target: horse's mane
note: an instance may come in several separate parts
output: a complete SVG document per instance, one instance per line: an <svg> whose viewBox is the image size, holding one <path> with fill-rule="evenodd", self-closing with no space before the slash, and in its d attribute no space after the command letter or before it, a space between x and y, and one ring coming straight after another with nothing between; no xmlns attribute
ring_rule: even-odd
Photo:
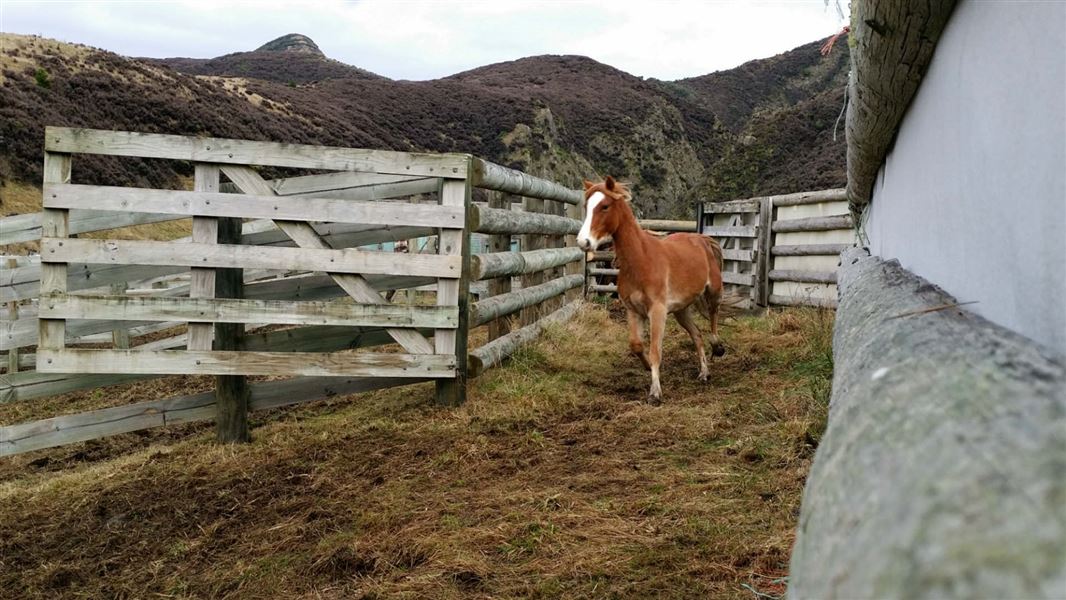
<svg viewBox="0 0 1066 600"><path fill-rule="evenodd" d="M616 181L615 184L615 192L620 194L625 202L629 203L632 199L632 195L629 182L627 183Z"/></svg>

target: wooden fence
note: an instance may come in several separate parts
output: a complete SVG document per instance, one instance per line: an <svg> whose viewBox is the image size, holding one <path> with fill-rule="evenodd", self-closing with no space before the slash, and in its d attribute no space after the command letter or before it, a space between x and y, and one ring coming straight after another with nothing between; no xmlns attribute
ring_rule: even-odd
<svg viewBox="0 0 1066 600"><path fill-rule="evenodd" d="M640 221L643 227L654 232L696 231L715 238L722 244L724 261L723 280L727 296L743 298L740 307L779 305L836 307L836 273L839 253L857 242L843 189L826 190L698 205L696 221ZM612 263L615 254L609 250L593 253L589 261L587 291L591 294L612 294L618 291L612 280L619 273Z"/></svg>
<svg viewBox="0 0 1066 600"><path fill-rule="evenodd" d="M171 374L215 375L216 392L164 399L0 427L0 456L162 425L215 417L222 441L247 438L247 411L301 402L333 395L434 380L439 402L453 404L464 400L467 377L496 365L545 328L572 315L576 306L561 299L582 285L582 253L573 246L581 211L580 192L466 155L407 153L79 129L47 128L42 213L0 219L0 246L40 239L40 257L6 257L0 284L0 297L7 305L0 345L9 354L0 381L0 402L22 401ZM71 163L79 153L189 161L195 169L193 190L160 190L70 184ZM173 241L85 238L77 235L191 217L192 237ZM414 239L433 240L432 253L371 251L366 246ZM264 180L252 165L315 173ZM407 293L405 303L387 301L402 290L429 290L435 301L429 306ZM473 255L470 250L471 234L487 234L494 244L488 253ZM468 349L471 328L489 325L489 342L480 348ZM469 303L471 282L490 282L476 303ZM292 379L247 384L246 375L284 376ZM488 205L471 202L475 187L492 197ZM401 351L374 351L372 347L397 342ZM521 252L511 251L512 235L521 235ZM513 276L522 277L517 289L508 289ZM520 200L524 211L510 210Z"/></svg>

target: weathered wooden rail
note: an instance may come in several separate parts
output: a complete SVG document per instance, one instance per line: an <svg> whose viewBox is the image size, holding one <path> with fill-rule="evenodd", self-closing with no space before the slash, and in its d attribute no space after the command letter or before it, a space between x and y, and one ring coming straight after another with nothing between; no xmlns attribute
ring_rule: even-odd
<svg viewBox="0 0 1066 600"><path fill-rule="evenodd" d="M248 439L246 412L351 392L436 380L438 402L452 404L464 400L466 379L496 365L547 327L574 314L574 289L580 287L583 255L573 244L581 213L579 191L466 155L436 155L63 128L47 128L43 212L0 219L0 246L40 240L40 257L6 257L0 280L0 299L8 305L0 334L0 349L9 352L0 381L0 402L14 402L173 374L216 375L216 391L0 426L0 456L161 425L215 417L221 441ZM79 153L190 161L196 174L192 191L80 185L70 182L71 164ZM191 218L193 235L178 241L98 239L100 231ZM332 171L264 181L252 165ZM377 252L367 246L421 239L430 253ZM387 302L399 289L430 291L436 304ZM491 333L484 350L467 348L470 328L488 324ZM473 256L469 247L472 234L488 234L490 252ZM486 280L490 293L470 302L470 283ZM492 199L486 208L471 202L473 188L487 189ZM291 380L246 384L245 375L291 376ZM399 344L401 352L373 350L390 342ZM520 289L509 290L514 277L523 279ZM519 251L511 251L515 235L522 241Z"/></svg>

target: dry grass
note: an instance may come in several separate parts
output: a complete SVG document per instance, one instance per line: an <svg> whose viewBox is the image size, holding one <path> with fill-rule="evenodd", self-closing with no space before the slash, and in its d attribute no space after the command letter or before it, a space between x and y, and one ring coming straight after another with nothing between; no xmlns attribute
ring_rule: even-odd
<svg viewBox="0 0 1066 600"><path fill-rule="evenodd" d="M551 330L540 342L472 384L468 403L456 410L431 406L432 386L424 384L255 415L254 443L237 447L214 446L207 426L124 436L5 460L0 478L0 596L7 597L476 597L755 597L752 592L780 596L804 478L824 424L829 377L831 316L815 311L791 310L727 321L723 334L731 352L712 363L712 383L698 384L691 345L674 324L668 334L662 408L643 404L648 380L636 360L623 355L625 332L619 318L601 307L589 307L570 325Z"/></svg>

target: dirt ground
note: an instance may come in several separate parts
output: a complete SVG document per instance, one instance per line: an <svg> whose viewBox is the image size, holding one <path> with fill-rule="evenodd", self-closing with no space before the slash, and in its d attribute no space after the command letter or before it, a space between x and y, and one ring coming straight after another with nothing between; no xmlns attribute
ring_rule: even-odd
<svg viewBox="0 0 1066 600"><path fill-rule="evenodd" d="M712 363L710 383L700 383L690 340L673 322L667 334L661 408L643 403L649 380L638 361L626 354L625 326L617 312L591 304L569 325L552 329L541 341L471 384L468 403L458 408L434 407L432 385L422 384L255 414L252 444L224 447L214 445L209 424L152 430L0 460L0 598L190 598L194 597L419 598L774 598L783 596L803 481L824 426L830 378L832 312L777 309L765 316L729 318L722 327L729 353ZM41 403L41 415L22 406L18 419L52 416L57 408L123 401L111 390ZM139 394L202 386L204 382L174 380L143 383Z"/></svg>

